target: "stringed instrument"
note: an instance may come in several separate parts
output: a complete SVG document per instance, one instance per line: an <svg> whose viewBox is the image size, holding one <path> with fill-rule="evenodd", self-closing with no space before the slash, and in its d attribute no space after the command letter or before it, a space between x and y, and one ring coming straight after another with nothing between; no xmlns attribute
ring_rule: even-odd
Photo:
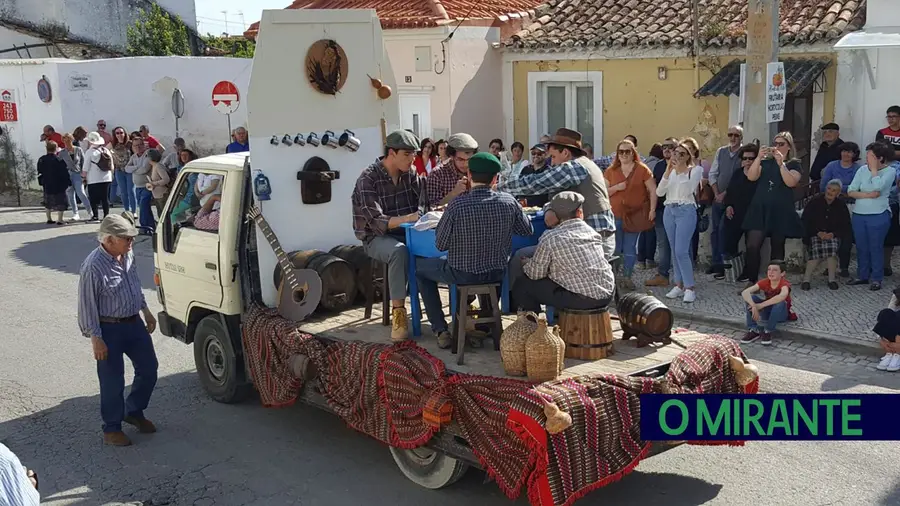
<svg viewBox="0 0 900 506"><path fill-rule="evenodd" d="M278 287L277 308L279 315L286 319L296 322L302 321L315 311L318 306L322 296L322 284L321 279L316 271L309 269L296 269L282 248L278 239L258 207L254 206L247 213L249 218L254 220L273 249L283 274L281 283Z"/></svg>

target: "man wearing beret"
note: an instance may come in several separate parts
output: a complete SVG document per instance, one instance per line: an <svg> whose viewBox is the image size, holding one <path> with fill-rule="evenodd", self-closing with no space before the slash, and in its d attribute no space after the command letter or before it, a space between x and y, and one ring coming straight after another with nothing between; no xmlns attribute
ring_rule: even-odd
<svg viewBox="0 0 900 506"><path fill-rule="evenodd" d="M429 174L426 181L426 191L429 205L433 208L442 207L467 190L467 161L478 151L478 144L471 135L463 133L450 135L446 151L449 160Z"/></svg>
<svg viewBox="0 0 900 506"><path fill-rule="evenodd" d="M405 307L407 293L408 251L405 244L405 234L400 225L406 223L414 223L419 219L423 196L422 191L423 181L411 168L420 142L413 133L399 129L387 136L384 155L363 171L357 181L351 196L353 212L353 226L356 237L362 241L367 255L386 264L388 268L388 280L392 309L392 325L391 338L393 342L400 342L408 338L408 319Z"/></svg>
<svg viewBox="0 0 900 506"><path fill-rule="evenodd" d="M530 221L525 215L517 201L510 194L494 191L492 187L501 169L500 159L488 153L477 153L467 160L467 177L471 187L449 203L436 228L436 247L441 251L447 251L447 258L417 258L416 263L417 280L427 316L440 348L447 349L452 343L452 337L449 333L437 287L438 283L463 285L493 283L499 282L503 279L511 250L513 235L532 235L533 229Z"/></svg>
<svg viewBox="0 0 900 506"><path fill-rule="evenodd" d="M556 308L585 310L606 307L610 302L615 284L613 272L605 253L603 237L585 222L583 209L584 197L576 192L566 191L556 195L551 201L547 213L554 215L558 225L541 235L534 256L524 261L524 275L515 281L513 292L519 308L540 313L542 303Z"/></svg>
<svg viewBox="0 0 900 506"><path fill-rule="evenodd" d="M823 142L819 146L816 156L810 168L810 181L817 181L822 179L822 172L827 164L841 158L841 152L840 148L844 141L840 138L839 125L833 122L823 125L821 128Z"/></svg>

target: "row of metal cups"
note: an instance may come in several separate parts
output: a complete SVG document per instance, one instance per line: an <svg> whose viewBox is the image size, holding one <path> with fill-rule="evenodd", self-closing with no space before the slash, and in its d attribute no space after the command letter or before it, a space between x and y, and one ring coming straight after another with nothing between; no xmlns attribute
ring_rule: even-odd
<svg viewBox="0 0 900 506"><path fill-rule="evenodd" d="M270 143L275 146L282 145L290 146L294 145L302 147L308 145L315 147L321 146L336 149L340 147L344 148L352 152L356 152L360 148L361 142L351 130L345 130L341 135L337 136L333 131L327 130L320 139L318 135L314 132L307 135L299 133L292 137L289 133L280 138L276 134L271 138Z"/></svg>

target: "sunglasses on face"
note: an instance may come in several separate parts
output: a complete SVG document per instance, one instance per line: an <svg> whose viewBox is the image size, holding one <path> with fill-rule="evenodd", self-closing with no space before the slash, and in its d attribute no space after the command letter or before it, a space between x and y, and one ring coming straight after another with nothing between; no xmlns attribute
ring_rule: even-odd
<svg viewBox="0 0 900 506"><path fill-rule="evenodd" d="M737 133L729 133L726 135L730 138L738 138L742 137L742 135Z"/></svg>
<svg viewBox="0 0 900 506"><path fill-rule="evenodd" d="M630 150L618 150L618 154L621 155L628 155L632 154L632 151Z"/></svg>
<svg viewBox="0 0 900 506"><path fill-rule="evenodd" d="M681 157L689 157L689 153L688 153L684 151L676 151L676 154Z"/></svg>

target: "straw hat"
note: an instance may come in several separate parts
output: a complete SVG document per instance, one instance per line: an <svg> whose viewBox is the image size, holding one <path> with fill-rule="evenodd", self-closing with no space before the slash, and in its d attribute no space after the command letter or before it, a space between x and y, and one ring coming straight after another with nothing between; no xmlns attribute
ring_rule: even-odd
<svg viewBox="0 0 900 506"><path fill-rule="evenodd" d="M86 141L91 145L99 145L101 146L106 144L106 142L98 132L94 131L87 134Z"/></svg>

